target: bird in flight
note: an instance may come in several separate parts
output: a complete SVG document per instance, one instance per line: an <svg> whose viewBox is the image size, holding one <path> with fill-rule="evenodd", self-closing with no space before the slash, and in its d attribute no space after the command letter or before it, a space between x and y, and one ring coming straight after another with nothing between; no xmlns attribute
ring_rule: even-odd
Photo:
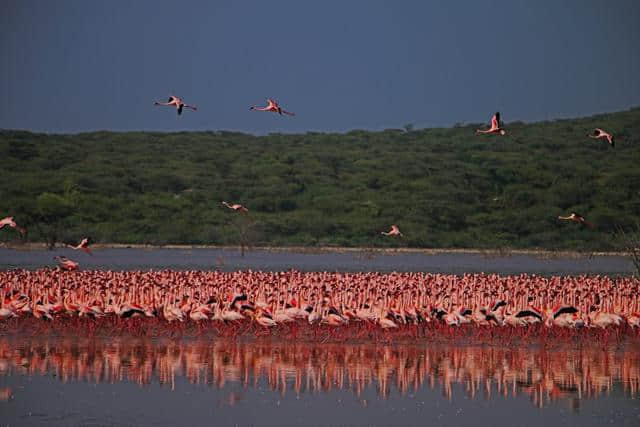
<svg viewBox="0 0 640 427"><path fill-rule="evenodd" d="M587 135L594 139L606 139L613 149L614 146L615 148L615 142L612 135L599 128L595 128L592 134Z"/></svg>
<svg viewBox="0 0 640 427"><path fill-rule="evenodd" d="M581 215L575 212L572 212L569 216L565 217L561 216L558 216L558 219L565 220L573 221L580 224L584 225L590 228L594 228L596 226L595 225L585 220L585 218Z"/></svg>
<svg viewBox="0 0 640 427"><path fill-rule="evenodd" d="M381 232L382 235L389 236L403 236L403 235L400 231L397 225L393 224L391 227L390 231L386 232Z"/></svg>
<svg viewBox="0 0 640 427"><path fill-rule="evenodd" d="M75 250L82 250L90 255L93 255L92 251L90 250L89 246L91 242L91 237L87 237L82 239L80 243L74 246L75 245L67 245L70 247Z"/></svg>
<svg viewBox="0 0 640 427"><path fill-rule="evenodd" d="M159 106L176 106L178 115L181 115L184 107L192 109L193 111L197 111L197 107L191 105L185 104L181 98L174 96L169 96L168 102L162 103L164 102L154 102L154 105Z"/></svg>
<svg viewBox="0 0 640 427"><path fill-rule="evenodd" d="M233 210L237 212L241 212L245 213L248 212L248 209L242 205L240 204L230 204L225 201L222 201L222 204L228 208Z"/></svg>
<svg viewBox="0 0 640 427"><path fill-rule="evenodd" d="M24 235L26 231L27 230L17 225L12 216L8 217L6 217L0 220L0 228L1 230L4 226L8 226L17 230L18 231L23 235Z"/></svg>
<svg viewBox="0 0 640 427"><path fill-rule="evenodd" d="M59 264L59 268L62 270L69 271L77 270L79 266L80 265L76 262L64 256L56 256L53 260L57 260Z"/></svg>
<svg viewBox="0 0 640 427"><path fill-rule="evenodd" d="M476 132L478 134L489 134L498 133L505 136L506 132L503 127L500 126L500 113L496 112L492 118L491 121L491 126L489 129L485 130L477 129Z"/></svg>
<svg viewBox="0 0 640 427"><path fill-rule="evenodd" d="M295 113L290 112L286 111L280 107L280 106L276 101L271 99L267 99L268 106L264 107L251 106L249 110L262 111L268 111L276 113L282 115L283 113L291 116L295 116Z"/></svg>

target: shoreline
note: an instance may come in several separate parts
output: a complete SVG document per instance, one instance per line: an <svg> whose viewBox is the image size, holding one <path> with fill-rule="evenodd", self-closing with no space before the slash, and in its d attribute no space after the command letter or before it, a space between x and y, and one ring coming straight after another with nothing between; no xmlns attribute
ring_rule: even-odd
<svg viewBox="0 0 640 427"><path fill-rule="evenodd" d="M313 254L334 253L372 253L392 255L397 254L448 255L463 254L475 254L489 256L497 256L506 257L514 255L527 255L546 258L580 258L597 256L626 257L632 255L628 252L592 251L584 251L533 249L517 249L513 248L495 249L465 248L410 248L406 247L392 248L321 246L316 247L308 246L252 246L244 249L248 253L256 251L269 252L288 252ZM203 250L241 251L241 246L210 245L198 244L191 245L187 244L168 244L164 245L142 244L97 243L90 246L95 249L143 249L148 250L161 249L182 250L205 249ZM46 243L38 242L19 243L5 242L0 245L0 249L22 250L27 251L48 250ZM56 244L52 250L67 248L64 244Z"/></svg>
<svg viewBox="0 0 640 427"><path fill-rule="evenodd" d="M362 321L354 321L340 327L316 324L311 325L305 320L298 320L266 328L245 319L238 321L221 323L210 319L201 321L170 322L159 318L135 318L103 317L97 318L65 316L56 317L54 323L31 317L10 318L0 323L0 337L13 337L26 335L62 338L81 335L86 338L103 339L118 337L179 340L208 339L254 342L277 340L295 342L301 344L354 344L411 345L428 343L434 345L442 344L471 345L521 346L559 344L582 345L590 343L598 345L628 343L636 345L640 344L640 338L633 327L627 325L611 326L605 329L594 327L571 328L556 326L549 327L539 323L523 327L466 325L452 326L437 321L407 325L401 324L396 328L387 330L377 325Z"/></svg>

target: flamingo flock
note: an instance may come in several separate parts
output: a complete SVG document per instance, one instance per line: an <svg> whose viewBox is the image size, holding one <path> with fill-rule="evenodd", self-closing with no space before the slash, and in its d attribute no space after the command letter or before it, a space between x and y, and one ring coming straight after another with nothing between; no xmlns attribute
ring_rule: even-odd
<svg viewBox="0 0 640 427"><path fill-rule="evenodd" d="M282 272L278 273L254 272L141 272L79 271L79 263L64 256L54 257L58 264L57 270L44 269L32 272L20 270L0 272L0 319L32 317L52 322L69 317L98 319L103 317L136 318L154 318L167 322L215 322L227 324L248 323L267 330L286 324L308 324L337 329L357 324L386 331L404 328L410 325L443 325L447 327L516 328L523 330L536 326L578 329L585 328L640 327L640 287L637 279L597 277L559 277L475 275L462 276L414 273L359 273L355 274ZM492 116L489 129L476 129L478 135L507 135L499 111ZM175 107L179 116L185 108L197 111L197 106L187 104L179 97L171 95L166 102L153 102L157 106ZM293 112L284 110L274 99L267 99L266 107L251 106L250 110L296 116ZM592 229L596 226L575 211L568 216L558 216L558 220L567 220ZM25 236L26 229L18 225L12 215L0 220L0 229L11 228ZM605 140L614 148L614 136L597 127L589 138ZM86 237L70 248L92 255L90 238ZM223 206L237 213L248 213L249 209L241 204L222 201ZM404 237L398 225L393 223L388 230L379 233L386 237Z"/></svg>
<svg viewBox="0 0 640 427"><path fill-rule="evenodd" d="M640 327L640 279L580 276L546 277L531 275L506 276L477 274L453 275L418 273L335 273L269 272L169 271L153 272L75 271L73 262L61 256L62 268L58 271L47 269L34 271L18 270L1 272L0 319L31 317L51 321L72 317L97 319L105 317L156 319L166 322L218 322L222 324L254 324L259 331L285 324L308 324L339 328L354 324L384 330L399 329L414 325L451 327L514 328L526 330L530 327L579 329L583 328Z"/></svg>

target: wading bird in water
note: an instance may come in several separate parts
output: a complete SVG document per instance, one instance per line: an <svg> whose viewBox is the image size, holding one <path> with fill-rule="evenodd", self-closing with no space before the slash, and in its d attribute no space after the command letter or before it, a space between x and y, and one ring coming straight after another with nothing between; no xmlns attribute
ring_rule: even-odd
<svg viewBox="0 0 640 427"><path fill-rule="evenodd" d="M561 216L558 216L558 219L564 220L568 220L576 222L586 226L590 228L594 228L596 226L595 225L585 220L585 218L581 215L575 212L572 212L569 216L565 217Z"/></svg>
<svg viewBox="0 0 640 427"><path fill-rule="evenodd" d="M154 105L159 106L176 106L178 115L182 114L183 109L184 107L192 109L193 111L197 111L197 107L191 105L185 104L181 98L174 96L170 96L168 100L169 101L165 103L159 102L154 102Z"/></svg>
<svg viewBox="0 0 640 427"><path fill-rule="evenodd" d="M75 250L82 250L90 255L93 255L91 249L90 251L89 245L91 242L90 236L86 238L83 238L80 243L75 246L73 245L67 245L70 247Z"/></svg>
<svg viewBox="0 0 640 427"><path fill-rule="evenodd" d="M613 149L614 146L615 148L615 142L612 135L599 128L595 128L593 132L594 133L587 135L591 138L596 139L606 139Z"/></svg>
<svg viewBox="0 0 640 427"><path fill-rule="evenodd" d="M78 263L64 256L56 256L53 260L57 260L59 264L59 268L62 270L69 271L73 271L78 269L79 265Z"/></svg>
<svg viewBox="0 0 640 427"><path fill-rule="evenodd" d="M399 236L403 236L403 235L400 231L397 225L393 224L391 227L390 231L386 232L381 232L382 235L389 236L394 236L398 235Z"/></svg>
<svg viewBox="0 0 640 427"><path fill-rule="evenodd" d="M271 99L267 99L268 106L264 107L251 106L249 110L261 111L265 111L274 112L279 114L282 115L283 113L291 116L295 116L295 113L290 112L286 111L280 107L280 106L276 101Z"/></svg>
<svg viewBox="0 0 640 427"><path fill-rule="evenodd" d="M503 127L500 126L500 113L496 112L492 118L491 121L491 126L489 129L485 130L477 129L476 132L478 134L489 134L498 133L505 136L506 132Z"/></svg>
<svg viewBox="0 0 640 427"><path fill-rule="evenodd" d="M241 212L245 213L248 212L248 209L240 204L230 204L225 201L222 201L222 204L228 208L233 210L237 212Z"/></svg>
<svg viewBox="0 0 640 427"><path fill-rule="evenodd" d="M0 221L0 229L5 228L3 227L8 226L15 229L21 233L23 235L25 234L26 230L23 228L17 225L12 216L10 217L6 217L1 220Z"/></svg>

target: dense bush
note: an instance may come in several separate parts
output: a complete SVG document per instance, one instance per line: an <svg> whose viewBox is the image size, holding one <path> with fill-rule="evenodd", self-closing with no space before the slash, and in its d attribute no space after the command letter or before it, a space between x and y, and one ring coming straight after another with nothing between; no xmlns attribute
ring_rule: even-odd
<svg viewBox="0 0 640 427"><path fill-rule="evenodd" d="M104 242L141 243L266 244L443 247L538 247L552 249L614 249L614 230L635 225L640 217L640 109L587 118L528 124L506 124L510 133L504 137L474 135L474 126L459 125L450 129L354 131L343 134L308 133L303 135L274 134L260 137L231 132L129 133L96 132L71 135L52 135L15 131L0 131L0 146L3 164L0 186L0 215L12 215L29 229L28 240L45 242L53 232L60 239L72 239L87 235ZM555 218L574 209L599 226L593 231L572 223L561 223ZM585 136L596 126L620 135L615 149ZM221 206L220 200L245 204L250 210L250 221L238 222L235 213ZM378 233L397 223L406 237L400 240L384 238ZM1 230L0 240L17 239L17 232Z"/></svg>

